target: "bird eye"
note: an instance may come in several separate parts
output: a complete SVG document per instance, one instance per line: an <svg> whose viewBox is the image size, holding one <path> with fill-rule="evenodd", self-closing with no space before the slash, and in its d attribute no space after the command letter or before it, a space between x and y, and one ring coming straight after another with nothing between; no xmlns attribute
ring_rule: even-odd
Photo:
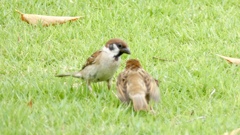
<svg viewBox="0 0 240 135"><path fill-rule="evenodd" d="M118 48L122 48L122 45L121 44L117 44Z"/></svg>

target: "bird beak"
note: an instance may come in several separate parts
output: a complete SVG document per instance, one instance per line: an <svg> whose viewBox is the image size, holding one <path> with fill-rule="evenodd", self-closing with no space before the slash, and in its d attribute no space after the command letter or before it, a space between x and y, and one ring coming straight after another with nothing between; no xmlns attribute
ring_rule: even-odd
<svg viewBox="0 0 240 135"><path fill-rule="evenodd" d="M122 53L131 54L130 50L127 48L123 48L119 51Z"/></svg>

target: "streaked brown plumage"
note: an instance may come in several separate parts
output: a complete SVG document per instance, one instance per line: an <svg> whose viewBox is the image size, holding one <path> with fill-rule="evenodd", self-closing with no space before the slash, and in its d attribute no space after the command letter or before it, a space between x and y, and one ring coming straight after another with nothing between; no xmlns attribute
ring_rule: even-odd
<svg viewBox="0 0 240 135"><path fill-rule="evenodd" d="M149 102L151 99L155 101L159 101L160 97L160 94L158 84L158 80L155 79L146 72L142 67L139 61L135 59L131 59L126 62L126 66L124 71L120 73L117 79L117 85L118 97L121 101L125 103L129 103L132 100L134 108L135 111L144 110L149 110L152 108L150 107L149 106Z"/></svg>

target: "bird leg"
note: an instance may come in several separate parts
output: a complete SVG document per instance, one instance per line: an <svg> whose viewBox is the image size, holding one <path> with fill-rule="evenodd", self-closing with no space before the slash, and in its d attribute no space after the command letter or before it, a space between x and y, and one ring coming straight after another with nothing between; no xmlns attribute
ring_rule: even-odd
<svg viewBox="0 0 240 135"><path fill-rule="evenodd" d="M87 81L87 86L90 92L92 92L91 82L88 80Z"/></svg>
<svg viewBox="0 0 240 135"><path fill-rule="evenodd" d="M112 89L111 88L112 80L110 78L107 82L108 90Z"/></svg>
<svg viewBox="0 0 240 135"><path fill-rule="evenodd" d="M153 114L157 114L156 113L152 107L150 105L150 108L149 112Z"/></svg>

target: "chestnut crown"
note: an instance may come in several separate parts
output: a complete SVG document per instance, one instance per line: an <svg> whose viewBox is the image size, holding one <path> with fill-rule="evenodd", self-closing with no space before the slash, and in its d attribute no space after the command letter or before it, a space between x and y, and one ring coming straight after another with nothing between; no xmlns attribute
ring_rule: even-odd
<svg viewBox="0 0 240 135"><path fill-rule="evenodd" d="M134 59L129 59L126 63L126 67L124 68L129 69L137 69L142 67L139 61L140 60Z"/></svg>

